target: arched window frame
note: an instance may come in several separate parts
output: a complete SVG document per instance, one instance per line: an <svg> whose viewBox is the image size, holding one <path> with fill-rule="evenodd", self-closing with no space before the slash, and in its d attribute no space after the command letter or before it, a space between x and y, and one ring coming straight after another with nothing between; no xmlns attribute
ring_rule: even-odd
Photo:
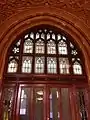
<svg viewBox="0 0 90 120"><path fill-rule="evenodd" d="M73 75L73 76L75 75L76 76L80 74L73 74L73 68L72 64L73 66L72 57L75 55L71 55L71 52L70 54L72 47L71 49L70 44L71 42L74 47L73 50L74 48L76 49L78 53L75 58L78 57L80 58L82 63L84 63L82 59L81 60L82 53L75 44L71 38L68 38L70 37L64 34L61 33L63 32L55 31L53 30L55 29L50 29L47 27L48 28L43 29L45 28L40 29L42 28L36 29L34 32L34 29L29 30L29 32L28 32L21 37L18 38L20 39L22 44L20 44L20 50L18 54L20 58L19 59L19 63L17 73L14 74L22 74L21 69L21 65L20 61L22 61L22 56L26 55L27 57L28 55L33 57L31 58L33 59L32 62L33 66L32 71L30 74L45 74L49 75L50 74L55 75L53 74L60 75ZM56 46L56 48L58 48L58 44L61 39L62 41L62 38L65 43L66 41L67 47L67 54L63 54L63 55L58 53L58 49L56 49L56 54L50 54L50 56L47 52L47 42L51 40L55 42ZM44 69L45 67L44 73L35 73L35 57L40 57L38 56L45 57L45 62ZM60 73L59 62L59 58L63 58L62 57L68 58L70 64L69 67L69 72L71 73L62 74ZM47 67L47 57L50 57L48 56L52 57L56 57L57 65L56 69L57 73L48 73L47 70L48 72ZM28 38L32 39L30 40L33 41L33 53L29 53L27 54L22 52L23 50L23 45L25 40L28 39ZM45 51L44 55L43 53L35 53L35 43L39 40L41 39L41 41L43 41L45 45ZM82 74L79 75L85 75L85 72L83 68L84 68L83 65L85 64L81 64L82 66ZM11 51L12 49L8 51L10 52L8 53L10 53L9 56L11 55ZM7 74L11 74L12 73L7 73L7 69L6 72ZM47 36L49 32L49 36L48 38ZM36 36L37 32L38 34L36 38ZM17 39L17 41L16 44L18 41ZM13 44L12 47L13 48ZM47 41L46 39L47 38Z"/></svg>

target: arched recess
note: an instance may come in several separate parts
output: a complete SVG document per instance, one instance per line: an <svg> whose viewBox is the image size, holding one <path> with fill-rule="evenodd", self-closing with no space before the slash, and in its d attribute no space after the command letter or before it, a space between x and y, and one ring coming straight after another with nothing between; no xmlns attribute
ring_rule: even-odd
<svg viewBox="0 0 90 120"><path fill-rule="evenodd" d="M0 30L1 35L0 36L0 77L1 81L0 82L2 83L4 75L3 77L3 75L4 71L5 63L7 56L7 52L10 46L15 39L26 30L30 28L38 25L45 24L53 26L58 28L64 31L72 37L75 43L77 43L82 52L85 59L85 70L87 74L88 83L90 83L89 81L90 77L90 65L89 67L90 62L89 58L90 56L89 49L90 45L89 38L90 40L89 30L87 26L83 24L84 23L77 18L71 14L70 14L67 12L61 10L55 9L57 8L41 7L36 7L38 8L34 8L27 10L23 11L23 12L18 14L11 17L2 24Z"/></svg>
<svg viewBox="0 0 90 120"><path fill-rule="evenodd" d="M81 21L76 17L69 13L52 7L53 8L45 7L36 7L38 8L34 8L27 10L26 10L21 13L15 15L11 17L2 24L0 28L0 57L0 77L1 81L3 78L3 74L5 61L7 53L7 51L12 42L14 41L16 37L20 35L25 30L37 25L44 24L48 24L56 27L61 29L61 30L65 31L72 36L72 37L79 46L83 53L85 60L85 65L86 65L85 69L87 73L88 79L89 81L90 72L90 68L89 66L90 62L89 58L90 54L89 49L89 38L90 38L89 34L89 30L87 26Z"/></svg>

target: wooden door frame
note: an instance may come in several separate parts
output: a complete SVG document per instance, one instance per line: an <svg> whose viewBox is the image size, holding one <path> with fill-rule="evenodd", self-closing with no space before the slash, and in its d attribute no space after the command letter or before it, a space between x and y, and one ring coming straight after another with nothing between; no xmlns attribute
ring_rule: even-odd
<svg viewBox="0 0 90 120"><path fill-rule="evenodd" d="M49 105L49 101L50 102L48 98L49 98L49 88L53 87L62 88L70 88L69 91L70 97L70 101L69 99L70 103L70 104L72 107L71 106L72 116L73 120L77 120L80 119L79 110L76 104L77 103L76 99L76 95L73 93L75 93L75 89L80 88L87 88L87 86L83 84L83 85L78 84L80 85L76 85L61 83L63 84L58 84L58 83L57 81L55 85L55 83L46 82L46 85L45 83L35 82L34 85L31 81L31 83L26 84L28 83L19 83L15 86L15 84L10 84L12 85L8 84L3 85L9 87L16 86L14 87L16 87L16 90L14 94L15 94L15 104L13 106L13 110L14 108L12 115L13 113L13 120L19 120L18 115L19 115L19 111L20 99L18 99L18 95L21 93L19 93L20 91L18 90L22 88L20 87L27 87L34 86L32 87L36 86L39 87L41 86L46 87L44 89L46 88L47 93L46 95L46 91L44 96L45 98L45 102L44 106L46 103ZM46 108L47 109L44 114L45 116L44 120L45 120L50 117L48 116L49 114L49 108L47 105ZM61 118L62 116L62 111L60 106ZM87 93L84 95L87 96ZM84 100L87 102L87 99ZM60 105L61 107L61 102ZM78 114L77 112L78 110ZM47 113L47 117L46 115ZM73 101L75 102L72 102ZM33 115L32 116L33 118Z"/></svg>

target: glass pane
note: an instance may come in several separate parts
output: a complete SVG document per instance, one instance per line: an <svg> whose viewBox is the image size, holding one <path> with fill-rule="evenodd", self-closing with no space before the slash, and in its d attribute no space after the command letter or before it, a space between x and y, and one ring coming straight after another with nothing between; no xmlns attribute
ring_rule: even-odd
<svg viewBox="0 0 90 120"><path fill-rule="evenodd" d="M61 54L66 55L67 53L67 46L66 41L65 43L62 39L58 44L58 50L59 54Z"/></svg>
<svg viewBox="0 0 90 120"><path fill-rule="evenodd" d="M10 56L9 59L8 67L8 71L6 72L13 73L17 72L18 66L18 62L17 64L18 57L16 57Z"/></svg>
<svg viewBox="0 0 90 120"><path fill-rule="evenodd" d="M70 42L70 46L73 50L74 49L74 45Z"/></svg>
<svg viewBox="0 0 90 120"><path fill-rule="evenodd" d="M77 50L72 50L71 53L73 55L77 55L77 53L78 55Z"/></svg>
<svg viewBox="0 0 90 120"><path fill-rule="evenodd" d="M21 40L20 40L17 42L16 43L14 46L12 50L13 53L16 54L20 52L20 46Z"/></svg>
<svg viewBox="0 0 90 120"><path fill-rule="evenodd" d="M43 32L41 35L42 40L43 39L45 39L45 34Z"/></svg>
<svg viewBox="0 0 90 120"><path fill-rule="evenodd" d="M71 113L70 108L69 97L69 93L68 88L61 88L61 94L62 108L62 120L71 120Z"/></svg>
<svg viewBox="0 0 90 120"><path fill-rule="evenodd" d="M82 68L80 64L76 61L73 65L73 70L74 74L82 74Z"/></svg>
<svg viewBox="0 0 90 120"><path fill-rule="evenodd" d="M34 39L34 33L32 31L30 34L30 38L33 39Z"/></svg>
<svg viewBox="0 0 90 120"><path fill-rule="evenodd" d="M44 42L41 40L40 40L35 43L36 53L44 53Z"/></svg>
<svg viewBox="0 0 90 120"><path fill-rule="evenodd" d="M36 33L36 39L39 39L40 38L40 34L38 33Z"/></svg>
<svg viewBox="0 0 90 120"><path fill-rule="evenodd" d="M44 73L44 67L45 61L44 57L36 57L35 60L35 73Z"/></svg>
<svg viewBox="0 0 90 120"><path fill-rule="evenodd" d="M47 47L47 53L50 54L56 54L56 45L54 41L50 40L49 42L48 40Z"/></svg>
<svg viewBox="0 0 90 120"><path fill-rule="evenodd" d="M55 34L53 32L52 37L52 39L55 40Z"/></svg>
<svg viewBox="0 0 90 120"><path fill-rule="evenodd" d="M61 39L66 40L66 37L64 36L61 37L63 38Z"/></svg>
<svg viewBox="0 0 90 120"><path fill-rule="evenodd" d="M50 73L57 73L57 63L56 58L52 57L48 57L47 60L47 72Z"/></svg>
<svg viewBox="0 0 90 120"><path fill-rule="evenodd" d="M26 34L24 37L25 39L28 38L29 34Z"/></svg>
<svg viewBox="0 0 90 120"><path fill-rule="evenodd" d="M60 111L59 104L59 92L57 88L51 88L50 91L50 120L59 120L60 118L60 114L59 109Z"/></svg>
<svg viewBox="0 0 90 120"><path fill-rule="evenodd" d="M30 101L31 103L30 98L31 94L30 93L30 88L22 88L21 93L20 106L20 114L19 112L20 116L20 120L30 120Z"/></svg>
<svg viewBox="0 0 90 120"><path fill-rule="evenodd" d="M5 88L3 91L3 120L12 120L12 116L13 106L14 92L14 89L12 88Z"/></svg>
<svg viewBox="0 0 90 120"><path fill-rule="evenodd" d="M34 109L35 111L34 116L34 120L43 120L44 118L44 100L43 96L44 98L44 93L43 88L35 88L34 91Z"/></svg>
<svg viewBox="0 0 90 120"><path fill-rule="evenodd" d="M32 53L33 51L33 43L31 39L30 41L29 37L26 41L25 39L24 46L23 53Z"/></svg>
<svg viewBox="0 0 90 120"><path fill-rule="evenodd" d="M57 36L57 40L60 40L61 39L61 35L59 33Z"/></svg>
<svg viewBox="0 0 90 120"><path fill-rule="evenodd" d="M32 69L32 57L28 57L24 56L22 59L22 72L27 73L31 73Z"/></svg>
<svg viewBox="0 0 90 120"><path fill-rule="evenodd" d="M60 73L63 74L69 74L69 63L68 58L59 58L59 63Z"/></svg>
<svg viewBox="0 0 90 120"><path fill-rule="evenodd" d="M50 33L48 33L47 36L47 40L50 39Z"/></svg>
<svg viewBox="0 0 90 120"><path fill-rule="evenodd" d="M79 89L77 92L77 101L79 108L79 113L81 117L81 119L79 120L87 120L87 114L85 106L84 94L84 90L83 89Z"/></svg>

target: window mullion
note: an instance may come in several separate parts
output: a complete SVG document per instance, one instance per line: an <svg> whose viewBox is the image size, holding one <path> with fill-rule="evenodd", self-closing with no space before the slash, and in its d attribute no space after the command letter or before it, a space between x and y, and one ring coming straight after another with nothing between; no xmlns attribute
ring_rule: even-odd
<svg viewBox="0 0 90 120"><path fill-rule="evenodd" d="M45 74L47 74L47 34L45 32L45 54L44 52L45 56L45 66L44 64L45 70Z"/></svg>
<svg viewBox="0 0 90 120"><path fill-rule="evenodd" d="M36 72L35 71L35 41L36 41L35 37L35 33L34 32L34 36L33 45L33 53L32 66L32 73Z"/></svg>
<svg viewBox="0 0 90 120"><path fill-rule="evenodd" d="M22 68L22 60L23 54L23 50L24 38L22 36L21 40L20 49L20 53L19 58L20 56L19 60L18 73L21 73L22 71L21 72Z"/></svg>
<svg viewBox="0 0 90 120"><path fill-rule="evenodd" d="M68 39L67 37L67 49L68 53L67 57L69 61L69 73L72 74L73 74L73 73L72 60L71 52L70 43Z"/></svg>
<svg viewBox="0 0 90 120"><path fill-rule="evenodd" d="M58 50L58 46L57 35L56 38L56 53L57 59L56 57L57 61L57 74L61 73L60 72L59 65L59 59Z"/></svg>

